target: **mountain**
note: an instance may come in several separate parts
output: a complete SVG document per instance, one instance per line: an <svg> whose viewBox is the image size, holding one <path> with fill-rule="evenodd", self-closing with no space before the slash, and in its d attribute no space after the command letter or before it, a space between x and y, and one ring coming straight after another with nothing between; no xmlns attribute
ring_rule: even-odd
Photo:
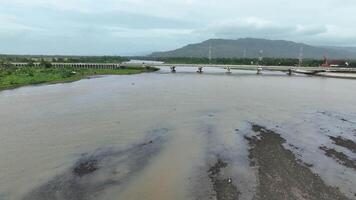
<svg viewBox="0 0 356 200"><path fill-rule="evenodd" d="M356 47L345 47L331 46L323 46L323 48L327 48L339 50L342 50L356 53Z"/></svg>
<svg viewBox="0 0 356 200"><path fill-rule="evenodd" d="M243 58L241 57L254 58L259 57L263 50L262 57L287 58L298 58L301 51L301 46L303 49L303 57L306 58L322 59L324 55L331 59L356 59L356 52L343 48L339 49L328 47L318 47L305 44L282 40L273 40L250 38L244 38L242 39L233 40L227 39L212 39L196 44L190 44L184 47L175 50L164 52L156 52L151 54L150 57L195 57L200 58L209 56L209 47L211 50L211 57L214 58Z"/></svg>

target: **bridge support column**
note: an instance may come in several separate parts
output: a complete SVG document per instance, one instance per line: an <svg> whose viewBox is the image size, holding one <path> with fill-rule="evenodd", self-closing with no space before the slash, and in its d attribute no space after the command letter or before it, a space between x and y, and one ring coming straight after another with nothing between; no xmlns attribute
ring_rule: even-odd
<svg viewBox="0 0 356 200"><path fill-rule="evenodd" d="M197 73L203 73L203 67L198 67L198 69Z"/></svg>
<svg viewBox="0 0 356 200"><path fill-rule="evenodd" d="M287 74L287 75L291 76L293 73L293 72L292 68L289 68Z"/></svg>
<svg viewBox="0 0 356 200"><path fill-rule="evenodd" d="M176 72L176 68L177 67L173 66L171 67L170 68L172 73L175 73Z"/></svg>
<svg viewBox="0 0 356 200"><path fill-rule="evenodd" d="M227 72L225 73L230 74L231 74L231 68L229 67L226 68Z"/></svg>

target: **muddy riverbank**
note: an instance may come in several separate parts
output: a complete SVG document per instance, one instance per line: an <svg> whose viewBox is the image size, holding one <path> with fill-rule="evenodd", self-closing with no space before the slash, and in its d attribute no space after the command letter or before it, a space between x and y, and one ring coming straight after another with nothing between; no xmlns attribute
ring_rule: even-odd
<svg viewBox="0 0 356 200"><path fill-rule="evenodd" d="M285 149L282 144L286 142L280 135L257 124L253 124L251 129L259 135L252 137L246 137L251 147L250 152L251 165L257 168L258 174L258 181L256 197L253 199L274 199L278 200L291 199L308 199L312 200L327 199L349 199L337 189L326 185L320 177L320 176L312 172L305 164L298 162L294 154L289 150Z"/></svg>

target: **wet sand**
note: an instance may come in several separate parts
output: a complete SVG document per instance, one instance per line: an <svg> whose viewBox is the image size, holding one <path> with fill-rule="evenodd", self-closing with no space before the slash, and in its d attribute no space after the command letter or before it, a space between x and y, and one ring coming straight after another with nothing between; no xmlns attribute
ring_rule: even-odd
<svg viewBox="0 0 356 200"><path fill-rule="evenodd" d="M135 174L148 167L149 162L162 150L162 146L165 140L160 137L140 144L135 145L130 148L118 151L111 149L100 149L91 154L85 154L66 172L58 176L41 186L28 193L23 199L28 200L55 199L77 200L86 199L96 199L108 188L113 187L117 187L130 181ZM329 186L322 180L320 176L314 173L310 169L311 165L304 163L297 159L293 152L285 148L283 145L286 141L277 133L262 126L252 123L250 131L256 134L246 134L244 137L250 147L248 157L250 162L250 166L254 169L258 180L256 186L256 193L252 199L274 199L278 200L291 199L328 199L347 200L349 198L342 194L338 188ZM216 154L216 162L208 170L205 174L210 181L207 185L211 185L210 194L208 194L202 199L231 200L238 200L241 193L234 181L223 172L225 168L232 164L230 160L225 161ZM142 196L126 191L121 190L123 198L118 199L164 199L170 196L163 191L156 191L153 187ZM333 149L329 149L326 147L320 147L325 153L347 167L354 167L343 153L337 152ZM151 183L154 187L161 184L164 189L164 184L169 184L170 178L165 178L161 177L157 179L160 183ZM141 183L135 186L134 190L141 190L140 187L145 187L146 177ZM149 172L148 176L158 174ZM157 134L162 136L162 132L157 131ZM195 196L194 192L200 193L194 189L192 195ZM160 163L161 168L167 165ZM148 179L152 181L156 178L152 177Z"/></svg>
<svg viewBox="0 0 356 200"><path fill-rule="evenodd" d="M336 145L341 146L346 148L354 153L356 153L356 143L354 141L347 139L344 138L340 136L336 137L331 136L329 137Z"/></svg>
<svg viewBox="0 0 356 200"><path fill-rule="evenodd" d="M258 180L257 191L255 199L274 199L278 200L291 199L308 199L312 200L327 199L342 199L344 200L349 199L341 193L338 189L326 185L320 177L312 172L308 167L297 161L293 153L282 146L282 144L286 142L280 135L257 124L253 124L251 129L259 135L252 137L246 137L251 147L250 152L251 165L256 167L258 172Z"/></svg>
<svg viewBox="0 0 356 200"><path fill-rule="evenodd" d="M236 186L232 182L231 178L224 178L220 177L220 175L221 169L226 167L228 163L226 163L221 160L219 158L215 165L210 168L208 172L209 172L209 177L213 185L213 187L215 194L217 200L235 200L239 199L240 192L238 190Z"/></svg>
<svg viewBox="0 0 356 200"><path fill-rule="evenodd" d="M321 146L320 149L324 151L326 156L327 156L334 159L335 160L339 163L349 168L352 168L356 170L356 160L352 160L346 155L342 152L336 151L338 150L333 149L323 146Z"/></svg>

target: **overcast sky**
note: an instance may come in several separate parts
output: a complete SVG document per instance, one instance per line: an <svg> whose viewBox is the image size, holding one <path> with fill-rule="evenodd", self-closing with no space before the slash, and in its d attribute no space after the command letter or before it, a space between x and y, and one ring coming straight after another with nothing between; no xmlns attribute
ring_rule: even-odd
<svg viewBox="0 0 356 200"><path fill-rule="evenodd" d="M0 0L0 53L21 54L66 54L89 55L124 55L141 54L159 50L171 50L185 45L189 43L195 43L211 38L225 38L234 39L248 37L254 37L272 39L282 39L318 45L356 46L356 0Z"/></svg>

